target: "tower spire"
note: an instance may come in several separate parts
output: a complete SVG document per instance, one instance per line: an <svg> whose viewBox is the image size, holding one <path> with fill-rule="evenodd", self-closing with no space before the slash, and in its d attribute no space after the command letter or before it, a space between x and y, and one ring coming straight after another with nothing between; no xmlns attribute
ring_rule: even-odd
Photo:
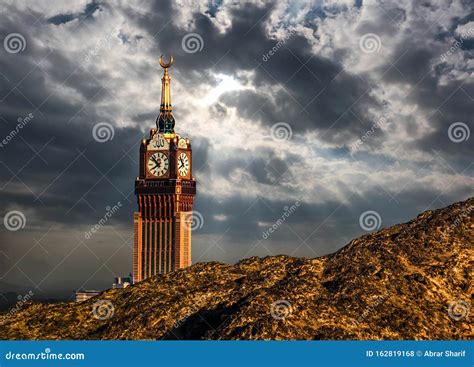
<svg viewBox="0 0 474 367"><path fill-rule="evenodd" d="M160 55L159 62L162 68L164 68L164 74L162 78L162 91L160 109L160 113L157 119L156 124L159 132L169 135L173 135L174 133L175 120L172 111L171 97L170 88L170 83L171 79L168 72L168 68L173 64L173 58L171 55L169 62L165 63L163 60L163 55Z"/></svg>
<svg viewBox="0 0 474 367"><path fill-rule="evenodd" d="M135 192L138 204L138 211L134 213L134 220L133 281L137 282L159 274L164 274L179 269L191 266L192 244L192 208L196 191L196 180L192 173L192 149L190 139L181 137L174 130L175 122L172 111L169 69L173 63L172 55L166 62L161 55L158 62L164 70L162 78L162 91L159 116L155 120L158 129L152 128L148 139L143 139L140 145L139 164L139 174L135 181Z"/></svg>

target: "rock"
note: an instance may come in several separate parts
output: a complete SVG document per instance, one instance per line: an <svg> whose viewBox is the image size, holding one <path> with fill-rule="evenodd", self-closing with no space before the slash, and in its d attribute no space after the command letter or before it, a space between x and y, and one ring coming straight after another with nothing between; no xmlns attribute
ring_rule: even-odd
<svg viewBox="0 0 474 367"><path fill-rule="evenodd" d="M0 339L469 339L474 333L468 317L473 290L471 280L473 249L472 199L438 210L425 212L406 224L397 225L360 237L333 254L315 259L300 259L287 256L253 257L232 265L215 262L196 264L188 268L152 278L124 289L109 290L83 303L27 304L12 315L0 317ZM98 312L97 304L105 308Z"/></svg>

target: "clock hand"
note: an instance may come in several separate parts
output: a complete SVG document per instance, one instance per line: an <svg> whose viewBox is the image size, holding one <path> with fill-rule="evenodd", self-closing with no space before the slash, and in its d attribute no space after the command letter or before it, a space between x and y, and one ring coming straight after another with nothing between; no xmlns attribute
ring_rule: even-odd
<svg viewBox="0 0 474 367"><path fill-rule="evenodd" d="M159 161L154 157L152 155L152 160L153 160L159 168L160 165L160 161Z"/></svg>

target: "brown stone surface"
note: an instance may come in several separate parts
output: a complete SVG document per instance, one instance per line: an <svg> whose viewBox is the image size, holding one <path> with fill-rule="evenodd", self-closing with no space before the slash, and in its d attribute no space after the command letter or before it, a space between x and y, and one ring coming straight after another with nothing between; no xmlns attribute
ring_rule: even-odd
<svg viewBox="0 0 474 367"><path fill-rule="evenodd" d="M295 258L284 256L245 259L233 266L214 262L197 264L192 267L149 279L126 289L110 290L83 303L35 304L25 305L11 317L0 317L0 339L291 339L469 339L473 336L472 317L468 310L472 303L473 213L474 198L443 209L425 212L412 221L357 238L334 254L316 259ZM114 311L97 315L111 317L101 320L94 317L93 306L100 300L109 300ZM284 300L278 310L271 305L279 300ZM449 305L455 306L450 315Z"/></svg>

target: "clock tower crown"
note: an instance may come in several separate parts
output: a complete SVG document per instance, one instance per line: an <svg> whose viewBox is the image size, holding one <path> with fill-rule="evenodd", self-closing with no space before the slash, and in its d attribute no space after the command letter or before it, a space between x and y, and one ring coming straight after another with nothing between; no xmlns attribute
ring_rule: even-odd
<svg viewBox="0 0 474 367"><path fill-rule="evenodd" d="M171 79L168 72L168 68L172 65L174 60L171 55L168 63L163 62L163 55L161 55L159 61L162 68L164 68L164 74L162 78L162 92L161 99L160 112L158 117L156 121L157 128L159 133L165 134L171 137L174 133L175 120L172 111L171 99L170 86Z"/></svg>

